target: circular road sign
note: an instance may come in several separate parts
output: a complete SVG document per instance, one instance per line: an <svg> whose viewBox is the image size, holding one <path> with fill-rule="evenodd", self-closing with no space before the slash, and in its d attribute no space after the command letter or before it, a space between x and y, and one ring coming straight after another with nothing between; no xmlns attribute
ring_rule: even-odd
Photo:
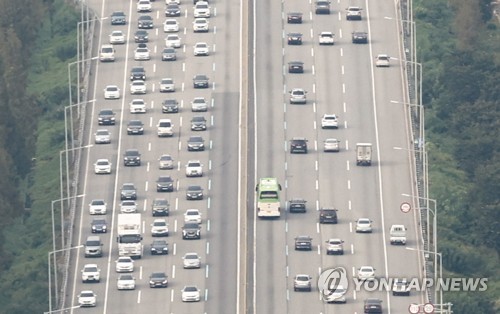
<svg viewBox="0 0 500 314"><path fill-rule="evenodd" d="M434 305L430 303L426 303L428 304L425 304L423 310L424 308L424 313L425 313L429 314L434 313Z"/></svg>
<svg viewBox="0 0 500 314"><path fill-rule="evenodd" d="M400 210L404 213L408 213L411 209L411 205L407 202L402 202L400 206Z"/></svg>
<svg viewBox="0 0 500 314"><path fill-rule="evenodd" d="M414 314L418 314L420 309L420 306L417 304L410 304L409 309L408 307L409 313Z"/></svg>

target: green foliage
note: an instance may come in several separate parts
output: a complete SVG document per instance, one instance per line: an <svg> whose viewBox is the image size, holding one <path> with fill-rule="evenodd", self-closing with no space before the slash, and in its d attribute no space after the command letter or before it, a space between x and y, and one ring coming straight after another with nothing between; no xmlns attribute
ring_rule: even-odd
<svg viewBox="0 0 500 314"><path fill-rule="evenodd" d="M429 172L432 197L438 199L438 213L439 250L443 253L443 264L450 276L462 277L489 278L488 290L484 292L467 293L463 292L448 292L444 301L454 303L453 312L458 313L497 313L500 309L499 287L497 283L500 276L500 257L500 143L497 138L500 133L500 39L497 29L498 21L492 19L489 1L479 0L438 0L432 1L416 0L414 3L417 21L417 43L424 67L423 97L426 110L426 126L428 149L430 155Z"/></svg>
<svg viewBox="0 0 500 314"><path fill-rule="evenodd" d="M59 198L59 153L64 141L64 106L68 105L68 91L67 64L76 56L76 25L78 21L78 14L62 0L33 1L29 0L0 0L0 81L0 159L0 199L2 220L0 220L0 301L2 313L41 313L47 309L47 255L52 247L51 214L51 201ZM24 210L23 200L28 200L29 210Z"/></svg>

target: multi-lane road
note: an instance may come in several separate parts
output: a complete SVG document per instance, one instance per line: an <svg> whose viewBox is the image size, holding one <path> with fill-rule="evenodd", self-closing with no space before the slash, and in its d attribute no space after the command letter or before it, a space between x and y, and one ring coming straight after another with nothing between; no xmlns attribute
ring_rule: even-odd
<svg viewBox="0 0 500 314"><path fill-rule="evenodd" d="M165 2L153 1L153 12L154 28L148 31L152 60L134 62L134 34L137 24L136 1L88 1L100 17L109 17L113 11L125 11L128 22L125 26L111 26L108 19L101 22L96 41L97 48L106 43L112 30L122 30L128 39L124 45L115 45L116 61L96 64L90 91L93 101L85 133L86 144L93 144L95 129L106 128L112 132L112 144L94 145L84 151L80 187L83 196L76 222L76 237L81 244L91 234L88 204L92 199L104 198L108 205L108 233L100 235L104 242L102 258L85 258L81 248L71 270L66 306L76 305L78 292L91 289L98 295L95 309L73 309L72 312L133 313L362 313L364 298L375 297L383 299L384 313L407 313L409 303L422 303L423 295L414 292L410 297L394 297L388 292L348 291L346 304L326 304L320 298L316 282L322 270L339 266L346 267L351 278L361 265L375 266L377 276L419 277L417 253L389 245L388 231L392 224L401 223L408 227L408 246L417 247L414 215L400 213L401 193L413 194L408 153L393 150L393 146L408 147L407 108L390 100L405 102L405 81L401 65L395 60L390 68L375 68L373 59L380 52L401 59L398 24L383 17L398 17L395 2L333 1L331 15L315 15L312 1L255 1L250 3L248 12L242 10L240 1L211 1L210 32L193 33L193 3L187 0L181 3L180 32L182 47L177 49L177 61L161 61L165 35L163 29ZM115 261L118 256L116 229L120 200L120 186L131 181L138 189L138 202L143 222L144 257L135 261L136 290L117 291ZM308 210L305 214L291 214L283 210L279 220L257 220L255 208L238 199L242 175L249 180L244 182L251 192L258 177L277 177L282 185L282 209L290 198L299 197L307 200ZM169 255L153 256L149 254L152 200L158 197L168 198L172 212L167 218L170 228ZM202 212L201 240L182 240L183 211L195 207ZM193 115L190 104L194 97L205 97L209 104L206 131L190 131L190 120ZM137 65L146 67L146 95L129 95L130 68ZM374 164L370 167L356 167L354 149L356 142L371 142L374 148ZM86 263L97 263L101 271L101 283L81 283L80 271ZM318 225L318 210L321 206L338 208L339 223L335 225ZM299 273L312 275L313 292L293 292L293 277ZM175 126L173 138L157 138L155 125L160 118L171 118ZM142 166L124 168L122 154L128 148L136 148L142 153ZM325 241L335 236L344 240L345 254L341 256L325 255ZM201 302L187 303L181 302L181 289L186 285L196 285L201 291ZM204 177L186 178L184 168L186 161L200 159L204 166ZM309 145L309 154L289 154L289 140L294 137L306 137ZM336 130L323 130L320 126L321 115L335 112L340 118L341 127ZM158 175L171 175L175 182L175 192L163 193L155 191ZM104 107L116 112L116 126L98 126L97 112ZM156 271L165 272L169 278L169 288L149 288L149 275ZM306 105L289 105L288 90L299 87L308 91ZM311 235L314 247L311 252L294 251L294 238L299 235ZM372 234L354 233L354 221L362 217L369 217L375 226ZM188 251L201 255L201 269L183 269L182 257ZM108 158L113 164L111 175L94 175L93 163L100 158ZM204 188L205 196L202 201L187 201L185 195L187 185L198 184ZM202 135L207 146L204 152L187 151L187 139L192 135ZM345 7L356 4L364 9L362 21L345 21ZM127 135L126 124L130 119L141 119L145 127L144 135ZM323 153L322 140L331 137L341 140L340 153ZM146 114L130 114L128 104L134 98L143 98L147 104ZM160 103L170 97L180 103L180 113L163 114ZM123 93L119 100L104 100L103 87L117 84ZM318 34L324 30L337 34L334 46L318 46ZM175 161L174 170L159 170L157 158L163 154L171 154ZM159 81L166 76L174 79L177 91L167 94L159 92ZM206 74L211 81L208 89L193 89L192 79L195 74ZM196 42L208 42L211 52L209 56L195 57L192 50ZM351 31L368 31L369 44L351 44ZM305 74L288 74L286 63L297 60L304 62ZM286 38L287 32L301 32L304 40L303 45L289 46ZM303 12L303 24L287 24L286 12ZM238 241L239 227L249 231L247 251ZM242 78L242 55L250 58L249 77ZM250 121L239 119L247 98ZM240 173L239 162L249 160L248 173ZM242 16L248 17L248 33L242 33ZM240 140L250 143L242 156L239 149ZM249 94L242 95L241 82L248 83ZM247 138L239 138L241 128L250 130ZM241 51L241 43L248 40L250 49Z"/></svg>

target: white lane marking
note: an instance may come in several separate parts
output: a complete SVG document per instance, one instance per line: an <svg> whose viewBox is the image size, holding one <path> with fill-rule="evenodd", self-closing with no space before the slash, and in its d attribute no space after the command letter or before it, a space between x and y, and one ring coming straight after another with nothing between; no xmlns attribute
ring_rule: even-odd
<svg viewBox="0 0 500 314"><path fill-rule="evenodd" d="M185 84L186 83L182 82L181 87L181 91L184 91L185 89Z"/></svg>
<svg viewBox="0 0 500 314"><path fill-rule="evenodd" d="M212 150L213 144L212 140L210 140L209 143L209 150Z"/></svg>
<svg viewBox="0 0 500 314"><path fill-rule="evenodd" d="M316 93L316 85L314 82L312 88L313 86L313 93Z"/></svg>
<svg viewBox="0 0 500 314"><path fill-rule="evenodd" d="M344 82L342 85L342 90L345 95L346 90L345 85L345 84Z"/></svg>
<svg viewBox="0 0 500 314"><path fill-rule="evenodd" d="M175 278L175 265L172 265L172 275L171 273L172 278Z"/></svg>
<svg viewBox="0 0 500 314"><path fill-rule="evenodd" d="M214 26L214 31L213 31L215 35L216 33L216 26Z"/></svg>
<svg viewBox="0 0 500 314"><path fill-rule="evenodd" d="M212 85L212 90L215 90L216 84L214 81Z"/></svg>
<svg viewBox="0 0 500 314"><path fill-rule="evenodd" d="M318 212L319 208L319 200L316 200L316 209Z"/></svg>
<svg viewBox="0 0 500 314"><path fill-rule="evenodd" d="M143 271L143 267L141 265L139 268L139 279L142 280Z"/></svg>
<svg viewBox="0 0 500 314"><path fill-rule="evenodd" d="M288 245L285 245L285 255L288 256L289 254Z"/></svg>
<svg viewBox="0 0 500 314"><path fill-rule="evenodd" d="M342 29L339 29L339 38L340 38L344 37L342 35ZM342 48L341 51L342 53ZM342 54L341 55L342 57Z"/></svg>
<svg viewBox="0 0 500 314"><path fill-rule="evenodd" d="M316 138L314 141L314 148L317 152L318 147Z"/></svg>
<svg viewBox="0 0 500 314"><path fill-rule="evenodd" d="M351 233L353 232L353 228L352 223L351 221L349 224L349 229Z"/></svg>
<svg viewBox="0 0 500 314"><path fill-rule="evenodd" d="M316 159L315 164L315 170L318 171L319 167L318 161Z"/></svg>
<svg viewBox="0 0 500 314"><path fill-rule="evenodd" d="M210 220L207 220L207 232L210 231Z"/></svg>
<svg viewBox="0 0 500 314"><path fill-rule="evenodd" d="M313 16L311 10L309 13L309 19L312 20ZM308 2L311 3L311 0Z"/></svg>
<svg viewBox="0 0 500 314"><path fill-rule="evenodd" d="M143 220L142 223L142 230L145 230L145 220Z"/></svg>
<svg viewBox="0 0 500 314"><path fill-rule="evenodd" d="M151 103L150 108L153 109L154 107L154 100L152 100ZM152 122L152 117L151 120Z"/></svg>
<svg viewBox="0 0 500 314"><path fill-rule="evenodd" d="M183 61L182 66L182 71L185 72L185 64Z"/></svg>
<svg viewBox="0 0 500 314"><path fill-rule="evenodd" d="M208 289L205 289L205 299L204 297L205 301L207 301L208 297Z"/></svg>
<svg viewBox="0 0 500 314"><path fill-rule="evenodd" d="M179 190L180 182L181 181L176 181L176 190L178 191Z"/></svg>
<svg viewBox="0 0 500 314"><path fill-rule="evenodd" d="M215 71L216 66L215 62L212 64L212 69L214 73Z"/></svg>
<svg viewBox="0 0 500 314"><path fill-rule="evenodd" d="M290 295L288 287L286 291L286 296L288 302L290 299Z"/></svg>
<svg viewBox="0 0 500 314"><path fill-rule="evenodd" d="M211 107L213 108L215 105L215 101L213 97L211 100Z"/></svg>
<svg viewBox="0 0 500 314"><path fill-rule="evenodd" d="M141 290L138 291L137 303L140 303L141 301Z"/></svg>
<svg viewBox="0 0 500 314"><path fill-rule="evenodd" d="M209 179L208 182L208 190L211 190L211 179Z"/></svg>
<svg viewBox="0 0 500 314"><path fill-rule="evenodd" d="M338 18L340 22L342 20L341 17L341 13L339 10L338 14Z"/></svg>
<svg viewBox="0 0 500 314"><path fill-rule="evenodd" d="M177 219L175 219L174 222L174 232L177 232Z"/></svg>
<svg viewBox="0 0 500 314"><path fill-rule="evenodd" d="M345 142L346 150L349 150L349 142L347 139Z"/></svg>
<svg viewBox="0 0 500 314"><path fill-rule="evenodd" d="M314 48L311 48L311 56L314 57Z"/></svg>
<svg viewBox="0 0 500 314"><path fill-rule="evenodd" d="M154 45L154 49L153 50L156 55L157 52L157 45Z"/></svg>
<svg viewBox="0 0 500 314"><path fill-rule="evenodd" d="M143 203L143 211L145 212L147 208L147 199L145 199Z"/></svg>
<svg viewBox="0 0 500 314"><path fill-rule="evenodd" d="M218 16L217 15L217 10L218 9L214 8L214 17Z"/></svg>
<svg viewBox="0 0 500 314"><path fill-rule="evenodd" d="M348 189L350 190L351 188L351 183L350 178L347 182Z"/></svg>
<svg viewBox="0 0 500 314"><path fill-rule="evenodd" d="M152 151L151 150L152 145L150 141L148 144L148 151Z"/></svg>
<svg viewBox="0 0 500 314"><path fill-rule="evenodd" d="M288 187L288 180L285 180L285 189L289 188Z"/></svg>
<svg viewBox="0 0 500 314"><path fill-rule="evenodd" d="M350 199L348 202L348 209L351 210L352 210L352 203Z"/></svg>
<svg viewBox="0 0 500 314"><path fill-rule="evenodd" d="M316 131L317 128L317 124L316 121L313 121L313 127Z"/></svg>
<svg viewBox="0 0 500 314"><path fill-rule="evenodd" d="M176 253L176 243L173 243L173 254L175 257Z"/></svg>
<svg viewBox="0 0 500 314"><path fill-rule="evenodd" d="M287 264L286 269L286 277L289 277L289 267Z"/></svg>
<svg viewBox="0 0 500 314"><path fill-rule="evenodd" d="M150 162L147 162L146 167L146 171L149 172L150 168Z"/></svg>
<svg viewBox="0 0 500 314"><path fill-rule="evenodd" d="M208 169L211 170L212 168L212 163L210 159L209 161L209 165Z"/></svg>
<svg viewBox="0 0 500 314"><path fill-rule="evenodd" d="M208 278L209 272L209 266L210 265L206 264L205 271L205 277Z"/></svg>
<svg viewBox="0 0 500 314"><path fill-rule="evenodd" d="M351 254L354 254L354 246L355 245L351 244Z"/></svg>
<svg viewBox="0 0 500 314"><path fill-rule="evenodd" d="M182 127L182 121L183 123L182 115L179 119L179 127Z"/></svg>
<svg viewBox="0 0 500 314"><path fill-rule="evenodd" d="M315 75L315 67L313 64L311 68L312 70L312 75Z"/></svg>
<svg viewBox="0 0 500 314"><path fill-rule="evenodd" d="M175 203L174 210L177 211L178 209L178 198L175 199Z"/></svg>
<svg viewBox="0 0 500 314"><path fill-rule="evenodd" d="M153 64L153 71L155 74L156 70L156 64ZM154 83L152 89L153 87L153 92L154 90Z"/></svg>
<svg viewBox="0 0 500 314"><path fill-rule="evenodd" d="M317 109L316 102L313 102L313 112L316 113Z"/></svg>
<svg viewBox="0 0 500 314"><path fill-rule="evenodd" d="M346 170L349 171L350 169L350 163L348 159L346 162Z"/></svg>
<svg viewBox="0 0 500 314"><path fill-rule="evenodd" d="M319 235L320 232L320 225L317 221L316 226L316 230Z"/></svg>
<svg viewBox="0 0 500 314"><path fill-rule="evenodd" d="M283 125L284 130L288 129L287 128L287 122L285 121L284 120ZM286 142L285 145L286 147Z"/></svg>
<svg viewBox="0 0 500 314"><path fill-rule="evenodd" d="M145 184L145 191L148 191L148 181L146 181Z"/></svg>
<svg viewBox="0 0 500 314"><path fill-rule="evenodd" d="M182 98L181 103L181 108L184 108L184 101ZM182 117L181 116L181 118L182 118Z"/></svg>
<svg viewBox="0 0 500 314"><path fill-rule="evenodd" d="M345 68L343 64L341 67L341 72L343 76L345 73Z"/></svg>
<svg viewBox="0 0 500 314"><path fill-rule="evenodd" d="M343 106L343 111L345 114L347 110L346 106L346 103L344 101Z"/></svg>
<svg viewBox="0 0 500 314"><path fill-rule="evenodd" d="M319 188L319 182L316 178L315 185L317 191Z"/></svg>
<svg viewBox="0 0 500 314"><path fill-rule="evenodd" d="M288 233L288 222L285 222L285 232Z"/></svg>
<svg viewBox="0 0 500 314"><path fill-rule="evenodd" d="M318 255L322 254L321 253L321 248L319 244L317 246Z"/></svg>
<svg viewBox="0 0 500 314"><path fill-rule="evenodd" d="M353 265L352 270L352 277L355 277L356 275L356 269Z"/></svg>
<svg viewBox="0 0 500 314"><path fill-rule="evenodd" d="M178 150L181 151L182 143L183 142L179 141L178 146Z"/></svg>
<svg viewBox="0 0 500 314"><path fill-rule="evenodd" d="M313 29L310 29L310 34L311 38L315 37L313 35Z"/></svg>
<svg viewBox="0 0 500 314"><path fill-rule="evenodd" d="M172 289L171 292L171 296L170 301L173 302L174 300L174 289Z"/></svg>
<svg viewBox="0 0 500 314"><path fill-rule="evenodd" d="M210 209L211 208L210 203L211 205L211 200L210 196L207 200L207 209Z"/></svg>
<svg viewBox="0 0 500 314"><path fill-rule="evenodd" d="M207 242L206 245L206 253L208 256L209 252L209 242Z"/></svg>
<svg viewBox="0 0 500 314"><path fill-rule="evenodd" d="M210 118L211 122L211 126L214 126L214 117L212 114Z"/></svg>
<svg viewBox="0 0 500 314"><path fill-rule="evenodd" d="M318 276L321 275L322 271L322 268L320 267L318 267Z"/></svg>
<svg viewBox="0 0 500 314"><path fill-rule="evenodd" d="M214 42L213 47L213 51L215 54L216 50L216 45ZM215 68L215 63L214 65L214 70Z"/></svg>
<svg viewBox="0 0 500 314"><path fill-rule="evenodd" d="M347 125L347 120L345 120L344 123L344 127L346 130L348 126Z"/></svg>

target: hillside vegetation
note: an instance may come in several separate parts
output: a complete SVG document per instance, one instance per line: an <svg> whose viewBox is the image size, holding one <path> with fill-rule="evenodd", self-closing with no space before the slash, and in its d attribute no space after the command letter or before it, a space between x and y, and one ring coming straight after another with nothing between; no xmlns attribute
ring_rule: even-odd
<svg viewBox="0 0 500 314"><path fill-rule="evenodd" d="M59 152L64 146L64 106L68 105L67 64L75 59L76 51L76 26L80 16L62 0L46 0L42 1L24 0L0 0L0 89L0 185L0 295L1 313L25 314L42 313L48 309L47 253L52 250L51 213L51 201L59 198Z"/></svg>
<svg viewBox="0 0 500 314"><path fill-rule="evenodd" d="M493 15L489 0L437 0L429 1L419 0L414 2L414 10L417 23L418 54L423 66L423 95L426 112L427 145L430 161L430 196L438 201L438 215L439 249L442 253L447 276L460 277L489 277L488 290L484 292L462 292L445 294L446 302L452 302L454 313L472 313L483 314L499 312L500 289L498 282L500 271L499 265L500 239L500 39L498 18Z"/></svg>

